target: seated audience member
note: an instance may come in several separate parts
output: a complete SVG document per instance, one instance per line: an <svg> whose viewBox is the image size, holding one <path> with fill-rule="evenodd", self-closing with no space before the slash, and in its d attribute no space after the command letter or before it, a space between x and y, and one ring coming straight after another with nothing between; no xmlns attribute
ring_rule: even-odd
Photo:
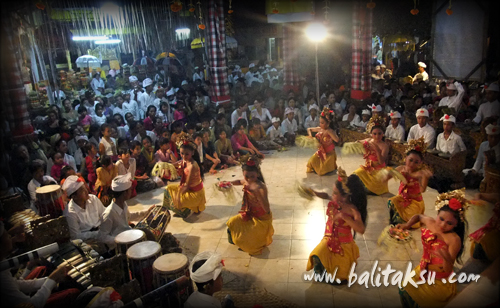
<svg viewBox="0 0 500 308"><path fill-rule="evenodd" d="M486 102L480 105L475 117L474 117L473 121L478 124L486 118L491 117L500 117L500 102L498 101L499 93L499 87L498 83L493 83L488 86L485 92L485 96Z"/></svg>
<svg viewBox="0 0 500 308"><path fill-rule="evenodd" d="M56 287L58 283L64 280L71 267L64 263L53 271L48 277L36 279L15 279L11 274L10 269L3 270L0 274L0 295L2 307L33 307L37 308L46 307L50 308L55 307L69 307L76 299L80 292L78 289L69 289L53 293L52 290ZM13 239L5 227L4 223L0 220L0 244L2 248L0 251L0 261L4 261L13 251ZM30 273L27 271L24 276L28 278Z"/></svg>
<svg viewBox="0 0 500 308"><path fill-rule="evenodd" d="M465 179L466 187L475 189L479 187L484 177L485 167L489 165L500 164L500 126L490 124L485 128L488 140L484 142L480 145L475 163L472 169L465 169L464 172L466 175Z"/></svg>
<svg viewBox="0 0 500 308"><path fill-rule="evenodd" d="M76 136L75 139L77 146L77 148L74 155L75 161L76 167L77 165L77 170L81 170L81 167L85 160L86 155L85 146L87 145L88 141L88 137L86 136Z"/></svg>
<svg viewBox="0 0 500 308"><path fill-rule="evenodd" d="M231 115L231 126L234 128L240 118L244 119L247 123L248 125L248 120L246 110L247 112L248 106L248 104L243 101L240 101L237 105L237 107Z"/></svg>
<svg viewBox="0 0 500 308"><path fill-rule="evenodd" d="M96 174L98 160L97 153L98 155L97 149L95 145L91 143L88 143L85 147L85 151L87 152L87 156L85 158L85 165L80 169L84 171L82 172L86 177L89 184L90 190L89 192L94 192L94 187L97 180L97 172Z"/></svg>
<svg viewBox="0 0 500 308"><path fill-rule="evenodd" d="M68 154L67 153L68 149L67 142L62 139L57 140L54 145L56 151L61 154L63 161L63 162L72 167L75 171L77 170L76 165L76 163L74 157ZM52 167L54 163L54 162L52 158L48 160L47 169L47 173L51 173Z"/></svg>
<svg viewBox="0 0 500 308"><path fill-rule="evenodd" d="M391 121L390 125L386 128L385 137L391 139L392 139L403 142L405 136L405 132L404 128L400 125L401 115L400 113L396 111L392 111L389 115L391 119Z"/></svg>
<svg viewBox="0 0 500 308"><path fill-rule="evenodd" d="M232 131L230 126L226 124L226 117L224 113L218 113L216 117L216 120L214 125L211 130L213 131L213 135L216 139L219 138L220 134L222 130L226 132L226 137L231 135Z"/></svg>
<svg viewBox="0 0 500 308"><path fill-rule="evenodd" d="M286 117L283 121L281 125L282 132L284 137L287 142L287 144L291 146L295 144L295 140L298 128L297 122L295 118L294 117L294 113L293 108L289 107L288 106L285 112L285 117Z"/></svg>
<svg viewBox="0 0 500 308"><path fill-rule="evenodd" d="M136 164L135 173L135 178L137 181L137 187L136 189L138 193L149 191L155 188L156 184L149 176L147 172L148 167L148 163L146 159L142 154L142 146L140 142L136 141L132 141L130 145L130 149L131 157L130 159L134 159Z"/></svg>
<svg viewBox="0 0 500 308"><path fill-rule="evenodd" d="M204 157L203 162L203 168L205 172L210 172L210 174L217 174L216 167L220 167L221 161L219 158L214 145L209 139L209 131L201 131L202 140L203 154Z"/></svg>
<svg viewBox="0 0 500 308"><path fill-rule="evenodd" d="M154 132L146 130L141 122L133 122L131 124L130 122L130 127L131 131L132 129L137 131L137 136L133 139L140 142L147 136L149 137L152 144L153 145L157 142L157 138Z"/></svg>
<svg viewBox="0 0 500 308"><path fill-rule="evenodd" d="M188 116L188 123L193 123L197 125L195 126L201 127L202 120L206 118L211 118L211 115L208 109L207 110L205 106L202 102L197 102L195 106L195 110Z"/></svg>
<svg viewBox="0 0 500 308"><path fill-rule="evenodd" d="M428 149L434 149L436 136L434 128L428 124L429 113L426 109L420 108L422 109L418 109L416 115L418 124L411 127L408 135L407 140L408 141L416 139L423 137L427 145Z"/></svg>
<svg viewBox="0 0 500 308"><path fill-rule="evenodd" d="M362 111L361 120L357 123L357 127L359 127L363 129L366 129L367 123L368 125L371 115L370 110L366 109L365 109L363 110Z"/></svg>
<svg viewBox="0 0 500 308"><path fill-rule="evenodd" d="M208 132L209 134L209 139L212 143L215 142L215 137L213 133L213 130L210 129L210 125L211 119L209 118L203 118L201 124L201 131L204 132Z"/></svg>
<svg viewBox="0 0 500 308"><path fill-rule="evenodd" d="M36 198L36 188L41 187L47 185L56 184L57 186L57 181L52 177L45 174L45 166L41 160L34 160L30 166L30 172L33 178L28 185L28 191L30 196L31 202L31 208L36 212L38 212L35 206Z"/></svg>
<svg viewBox="0 0 500 308"><path fill-rule="evenodd" d="M111 126L108 124L105 124L101 125L101 131L102 137L99 144L99 153L101 157L105 155L110 156L114 162L117 160L117 154L116 139L112 137L111 136Z"/></svg>
<svg viewBox="0 0 500 308"><path fill-rule="evenodd" d="M98 198L100 199L104 206L108 206L111 202L110 189L111 183L113 179L117 174L117 169L115 165L114 165L110 156L105 155L100 158L100 167L96 171L97 176L97 180L95 184L95 191Z"/></svg>
<svg viewBox="0 0 500 308"><path fill-rule="evenodd" d="M172 142L177 143L177 141L182 140L185 136L186 133L183 130L184 125L182 122L178 121L177 121L173 123L172 126L173 133L171 134L171 138L170 138Z"/></svg>
<svg viewBox="0 0 500 308"><path fill-rule="evenodd" d="M233 151L238 153L241 155L252 154L256 154L261 157L265 157L262 153L256 149L254 145L250 142L244 130L244 124L238 125L233 128L233 134L231 138L231 142L233 149Z"/></svg>
<svg viewBox="0 0 500 308"><path fill-rule="evenodd" d="M457 113L459 111L462 104L462 100L465 93L463 86L458 82L456 80L455 82L446 86L446 88L447 96L441 99L439 103L438 107L443 107L454 108Z"/></svg>
<svg viewBox="0 0 500 308"><path fill-rule="evenodd" d="M51 168L51 175L56 181L60 181L61 175L61 170L64 166L68 166L68 164L63 161L63 157L60 152L55 152L52 157L53 163L52 167Z"/></svg>
<svg viewBox="0 0 500 308"><path fill-rule="evenodd" d="M68 223L71 239L79 239L83 240L94 239L99 239L99 228L101 221L101 217L105 210L105 208L100 200L94 195L89 194L85 186L85 182L81 181L77 176L69 176L65 181L62 188L67 194L69 201L65 215Z"/></svg>
<svg viewBox="0 0 500 308"><path fill-rule="evenodd" d="M304 126L306 128L319 127L319 118L317 114L318 114L319 108L316 104L313 104L309 106L309 113L310 115L305 119Z"/></svg>
<svg viewBox="0 0 500 308"><path fill-rule="evenodd" d="M262 98L261 97L257 97L254 103L254 108L251 112L251 117L252 119L257 118L259 119L263 127L266 129L271 125L272 116L267 108L263 108L264 102Z"/></svg>
<svg viewBox="0 0 500 308"><path fill-rule="evenodd" d="M215 146L216 152L222 163L223 164L227 166L228 165L237 165L235 156L234 158L231 142L227 137L225 130L221 130L219 134L218 139L215 143Z"/></svg>
<svg viewBox="0 0 500 308"><path fill-rule="evenodd" d="M275 150L281 147L280 145L272 141L270 141L261 123L259 118L253 118L251 121L252 125L249 129L249 137L252 143L256 145L259 150Z"/></svg>
<svg viewBox="0 0 500 308"><path fill-rule="evenodd" d="M184 306L185 308L204 307L222 307L227 308L234 307L231 297L228 294L222 304L213 295L214 293L219 291L222 289L223 281L221 273L223 265L222 257L217 253L206 251L196 255L191 263L190 270L190 276L197 287L197 291L190 295Z"/></svg>
<svg viewBox="0 0 500 308"><path fill-rule="evenodd" d="M461 137L452 131L455 125L456 119L453 115L449 115L445 114L440 120L443 121L443 126L444 132L438 135L437 140L436 146L436 150L453 155L459 152L465 151L467 150L463 141Z"/></svg>
<svg viewBox="0 0 500 308"><path fill-rule="evenodd" d="M284 138L280 124L280 118L278 117L273 117L272 120L272 126L268 128L267 132L266 133L270 140L282 146L285 142Z"/></svg>
<svg viewBox="0 0 500 308"><path fill-rule="evenodd" d="M132 176L129 172L124 175L120 175L115 177L112 182L111 187L113 198L111 203L105 210L102 216L102 221L100 226L101 240L107 245L109 249L115 249L115 243L114 239L121 232L132 229L129 225L130 221L137 221L142 219L155 205L151 206L148 210L130 213L126 201L131 198L133 188L132 181Z"/></svg>

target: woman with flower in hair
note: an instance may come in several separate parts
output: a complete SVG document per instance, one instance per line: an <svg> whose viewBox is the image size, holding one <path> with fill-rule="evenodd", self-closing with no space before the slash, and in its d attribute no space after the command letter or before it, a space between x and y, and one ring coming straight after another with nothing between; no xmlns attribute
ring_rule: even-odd
<svg viewBox="0 0 500 308"><path fill-rule="evenodd" d="M173 165L180 165L183 171L181 176L181 180L180 184L170 184L168 185L164 194L164 206L175 213L174 216L186 218L193 212L197 214L204 211L206 202L204 186L203 185L203 174L200 169L201 164L199 154L197 150L197 146L191 141L185 140L180 147L180 153L182 160Z"/></svg>
<svg viewBox="0 0 500 308"><path fill-rule="evenodd" d="M315 273L322 274L326 269L326 272L333 275L336 270L336 277L341 280L347 280L349 276L349 272L352 265L359 257L359 249L354 240L352 232L363 234L366 228L367 208L367 197L363 185L358 176L354 175L347 176L344 170L339 167L338 174L338 179L333 186L333 192L332 196L322 192L312 191L315 196L329 201L326 213L328 218L323 239L310 254L306 270L314 269Z"/></svg>
<svg viewBox="0 0 500 308"><path fill-rule="evenodd" d="M243 198L242 207L239 213L228 220L227 225L228 239L229 243L236 245L241 250L253 255L258 255L262 253L262 249L271 244L274 231L272 223L272 215L268 198L268 192L257 159L251 157L242 167L244 179L230 182L233 185L243 185Z"/></svg>
<svg viewBox="0 0 500 308"><path fill-rule="evenodd" d="M414 215L407 223L398 225L395 227L405 230L418 223L422 224L421 235L423 247L423 254L420 263L414 270L416 275L412 279L416 283L422 278L428 279L430 271L435 278L434 284L430 285L427 283L420 284L417 289L410 283L399 290L401 301L404 307L443 307L456 295L456 284L449 282L445 283L441 280L448 278L452 273L455 262L461 263L461 258L464 248L464 243L467 226L467 222L465 218L465 207L468 201L465 198L462 190L457 190L439 195L436 203L437 217L433 218L420 214Z"/></svg>
<svg viewBox="0 0 500 308"><path fill-rule="evenodd" d="M320 145L317 151L309 160L307 164L307 173L316 172L319 176L336 170L337 169L335 148L334 141L338 143L339 139L333 128L334 120L334 111L325 107L320 115L320 127L308 128L307 131L309 138L312 138L312 132L316 132L315 138L317 138Z"/></svg>
<svg viewBox="0 0 500 308"><path fill-rule="evenodd" d="M407 183L401 182L397 195L388 200L388 207L390 211L390 220L391 224L401 224L407 222L415 215L420 214L424 214L425 209L425 205L422 194L426 190L429 179L433 175L428 169L422 169L423 153L425 150L425 141L422 139L410 141L404 166L399 166L395 169L405 177ZM413 228L418 228L421 224L417 223L411 226Z"/></svg>
<svg viewBox="0 0 500 308"><path fill-rule="evenodd" d="M381 170L385 169L389 151L389 145L384 140L384 130L382 126L378 125L375 125L370 129L371 137L363 140L357 140L363 145L364 153L363 157L365 160L365 164L353 172L358 176L370 192L377 195L381 195L389 192L388 187L387 180L381 181L378 175Z"/></svg>

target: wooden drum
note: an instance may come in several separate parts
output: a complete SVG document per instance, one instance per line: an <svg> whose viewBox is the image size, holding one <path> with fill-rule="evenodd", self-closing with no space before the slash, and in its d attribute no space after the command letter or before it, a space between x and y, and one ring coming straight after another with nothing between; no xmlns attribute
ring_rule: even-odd
<svg viewBox="0 0 500 308"><path fill-rule="evenodd" d="M126 254L128 249L129 248L133 245L140 242L146 241L146 235L143 231L135 229L130 229L132 230L127 230L120 233L115 237L115 239L117 254Z"/></svg>
<svg viewBox="0 0 500 308"><path fill-rule="evenodd" d="M127 251L127 257L129 260L129 264L132 277L138 280L141 286L141 291L143 295L148 293L153 290L153 263L161 254L161 245L153 241L145 241L132 245Z"/></svg>
<svg viewBox="0 0 500 308"><path fill-rule="evenodd" d="M38 187L36 190L36 199L35 206L37 207L40 216L50 215L51 218L56 218L62 215L64 208L64 202L63 204L61 185L47 185L46 186Z"/></svg>
<svg viewBox="0 0 500 308"><path fill-rule="evenodd" d="M174 280L183 276L189 277L189 262L187 256L179 253L171 253L159 257L153 264L154 287L158 288ZM169 303L168 303L167 307L181 307L191 294L193 292L192 283L189 283L189 287L180 290L168 298Z"/></svg>

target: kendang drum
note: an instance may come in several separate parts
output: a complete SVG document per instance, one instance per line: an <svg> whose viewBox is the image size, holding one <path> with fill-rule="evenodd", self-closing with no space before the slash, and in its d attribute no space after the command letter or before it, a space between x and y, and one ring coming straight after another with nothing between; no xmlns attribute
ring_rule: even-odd
<svg viewBox="0 0 500 308"><path fill-rule="evenodd" d="M128 249L129 248L133 245L140 242L146 241L146 235L143 231L135 229L130 229L132 230L127 230L120 233L115 237L115 239L117 254L126 254Z"/></svg>
<svg viewBox="0 0 500 308"><path fill-rule="evenodd" d="M171 218L171 214L166 206L155 206L148 214L148 215L135 226L135 228L144 231L146 234L147 240L159 242L163 236L167 226L169 223Z"/></svg>
<svg viewBox="0 0 500 308"><path fill-rule="evenodd" d="M154 287L158 288L183 276L189 277L189 262L187 256L179 253L170 253L160 257L153 263L154 281ZM180 290L175 294L169 296L168 303L163 306L172 307L181 307L193 291L192 283L189 283L189 286Z"/></svg>
<svg viewBox="0 0 500 308"><path fill-rule="evenodd" d="M62 215L64 208L64 202L63 204L61 185L45 185L47 186L38 187L36 190L36 199L35 206L37 207L40 216L50 215L51 218L56 218Z"/></svg>
<svg viewBox="0 0 500 308"><path fill-rule="evenodd" d="M127 251L127 257L129 260L129 264L132 277L138 280L141 286L141 291L143 295L148 293L153 290L153 263L161 254L161 245L153 241L145 241L132 245Z"/></svg>

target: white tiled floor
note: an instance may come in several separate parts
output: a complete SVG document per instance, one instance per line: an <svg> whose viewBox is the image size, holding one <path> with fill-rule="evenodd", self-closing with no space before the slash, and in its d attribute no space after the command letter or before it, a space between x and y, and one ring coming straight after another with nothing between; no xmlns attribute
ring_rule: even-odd
<svg viewBox="0 0 500 308"><path fill-rule="evenodd" d="M179 239L185 253L190 259L199 252L210 250L220 252L225 260L226 269L250 282L254 283L287 300L302 306L331 307L400 307L398 291L395 287L367 289L357 284L350 286L333 286L322 283L304 282L302 278L305 271L309 254L322 238L325 225L325 207L328 201L317 199L310 201L300 198L295 189L295 182L302 182L315 189L330 193L337 174L331 174L321 177L315 174L306 174L305 169L308 158L313 154L313 150L294 147L288 151L269 155L263 160L262 171L268 187L275 231L274 241L260 256L252 257L227 242L226 220L239 211L241 199L241 191L237 192L238 203L231 204L223 195L214 189L213 185L220 180L234 180L242 177L241 169L237 166L214 175L205 175L205 186L207 201L206 210L199 215L190 217L185 221L174 216L166 229ZM396 253L388 253L377 246L377 240L380 233L389 221L387 206L387 199L396 194L399 184L390 180L389 187L390 193L382 196L368 196L368 206L369 210L366 233L355 238L361 252L357 269L358 273L372 268L374 260L379 260L382 267L389 263L394 268L404 270L411 259L414 265L420 260L421 252L416 253L410 248L400 250ZM128 202L132 212L147 208L150 204L162 204L164 188L140 195ZM468 215L471 232L475 230L487 221L492 207L472 208ZM344 168L349 175L363 162L362 156L343 157L337 148L338 165ZM436 190L428 189L424 196L427 215L435 216L434 201L437 195ZM412 231L420 248L420 231ZM464 262L470 257L467 249L463 256ZM467 191L467 196L472 197L475 191Z"/></svg>

